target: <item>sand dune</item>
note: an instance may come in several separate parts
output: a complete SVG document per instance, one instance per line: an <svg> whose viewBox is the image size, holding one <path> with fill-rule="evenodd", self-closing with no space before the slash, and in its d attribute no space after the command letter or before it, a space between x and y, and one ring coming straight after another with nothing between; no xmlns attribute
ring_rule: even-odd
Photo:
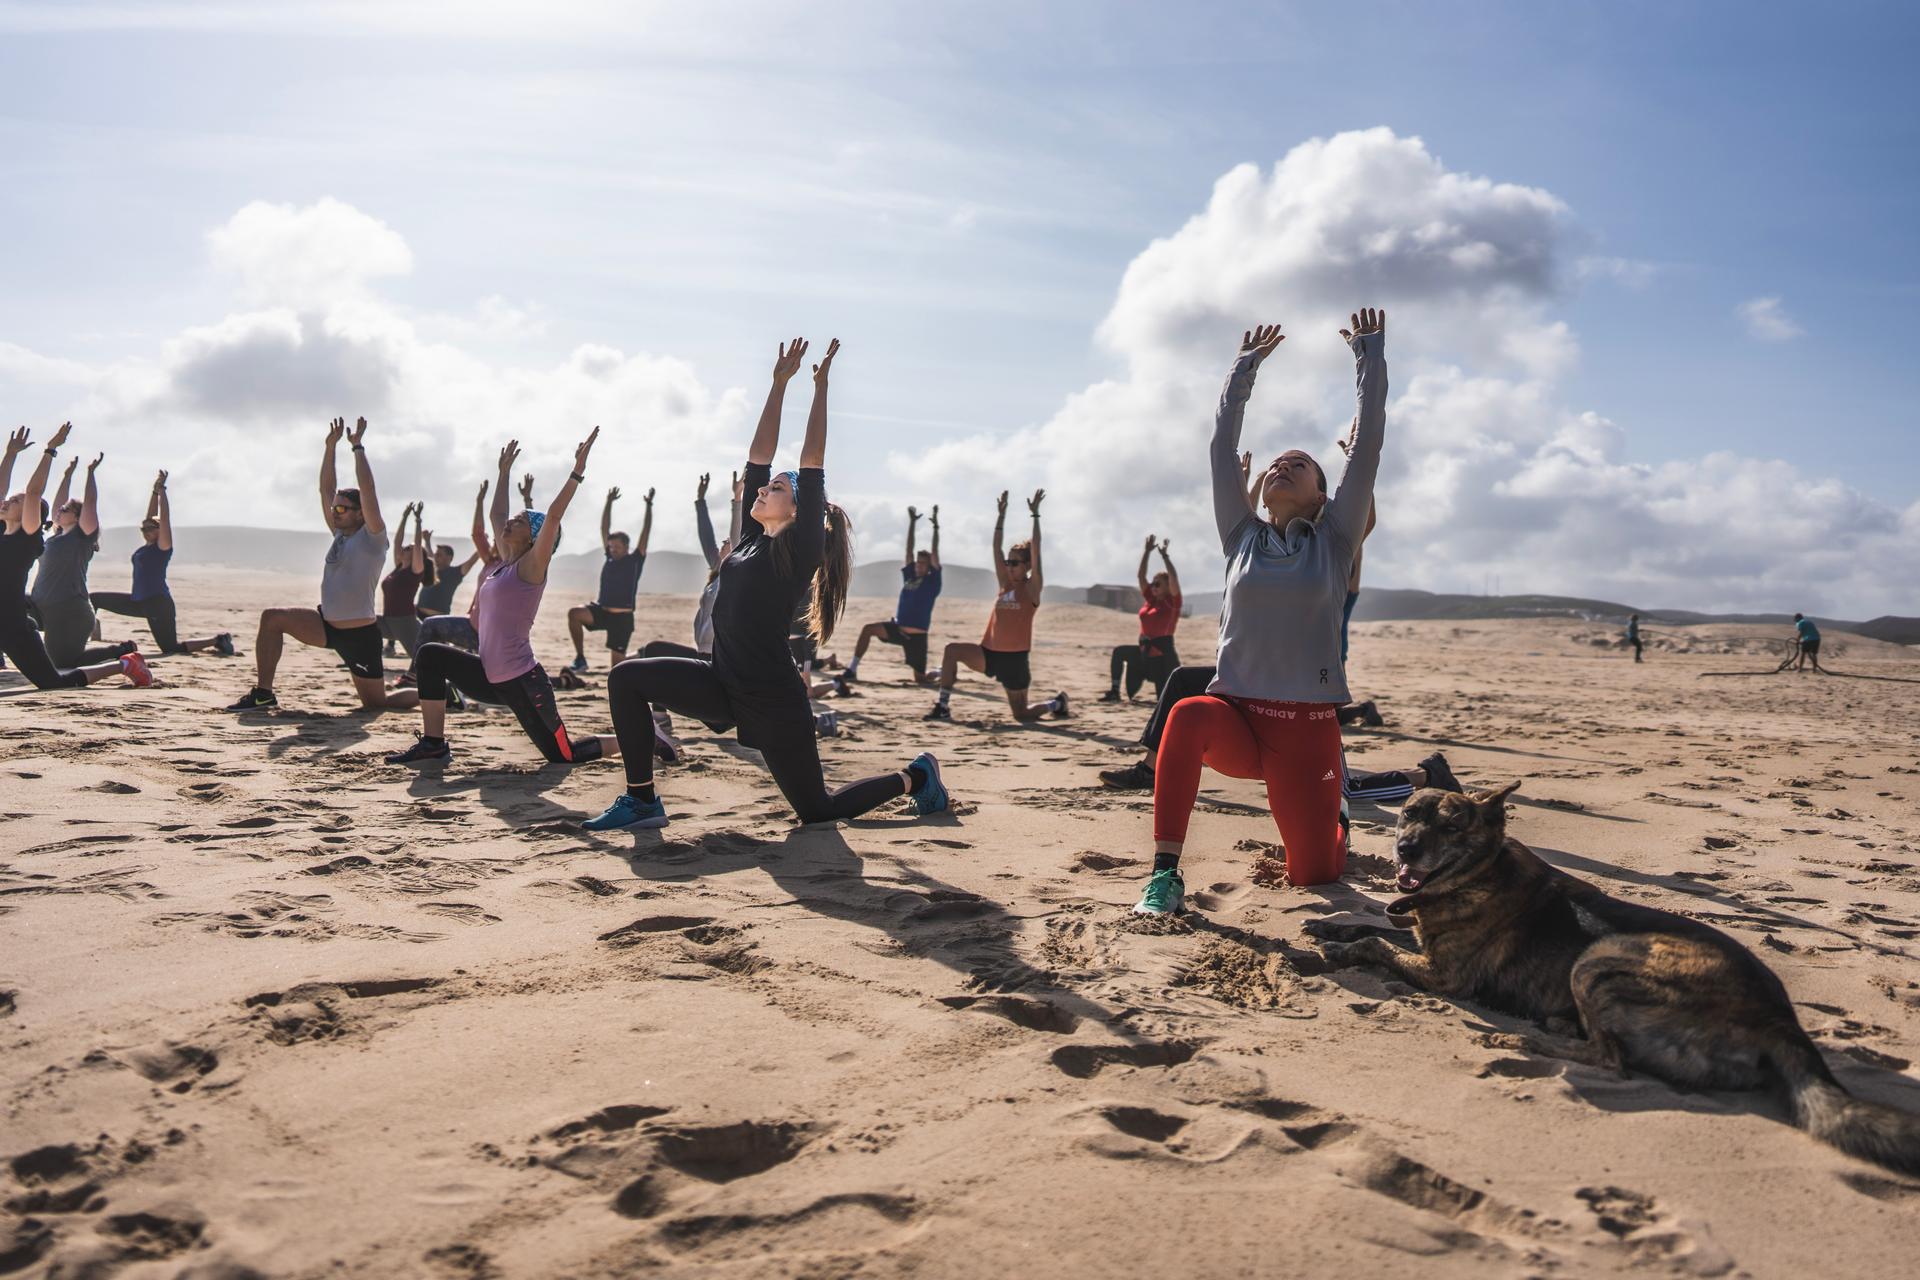
<svg viewBox="0 0 1920 1280"><path fill-rule="evenodd" d="M546 769L503 712L453 716L454 762L419 776L381 764L418 721L358 713L331 654L292 652L277 714L239 720L214 710L249 684L250 661L197 657L159 663L166 691L0 692L0 1273L151 1276L1071 1275L1904 1275L1920 1248L1919 1187L1821 1148L1749 1095L1696 1095L1524 1054L1516 1020L1420 994L1362 970L1319 973L1300 923L1329 911L1374 911L1390 895L1392 811L1364 807L1346 883L1302 892L1274 874L1273 832L1256 785L1208 778L1185 863L1198 912L1154 928L1129 916L1149 849L1147 797L1102 790L1093 771L1129 759L1147 706L1100 707L1107 646L1131 638L1124 614L1052 605L1040 616L1036 685L1079 695L1075 720L1016 729L985 681L963 683L952 724L927 725L894 650L876 652L824 755L835 779L899 766L924 745L940 753L957 802L952 814L796 829L752 753L697 730L661 785L676 822L663 833L592 837L576 824L618 790L617 765ZM1510 829L1551 861L1624 897L1683 911L1730 931L1774 966L1849 1089L1920 1111L1920 715L1911 684L1834 677L1700 678L1698 672L1769 666L1767 629L1678 629L1637 668L1583 623L1370 623L1356 628L1352 677L1389 723L1348 737L1355 764L1391 768L1441 746L1468 782L1523 778ZM251 607L312 598L310 580L177 567L184 631L251 630ZM1831 636L1826 661L1856 675L1920 680L1920 658L1879 642ZM573 729L606 731L602 656L591 689L561 697ZM685 638L692 600L652 597L640 632ZM974 638L980 606L960 603L938 615L939 638ZM558 597L541 627L550 667L566 652ZM1184 623L1183 648L1204 653L1212 620ZM888 601L859 601L849 620L886 615Z"/></svg>

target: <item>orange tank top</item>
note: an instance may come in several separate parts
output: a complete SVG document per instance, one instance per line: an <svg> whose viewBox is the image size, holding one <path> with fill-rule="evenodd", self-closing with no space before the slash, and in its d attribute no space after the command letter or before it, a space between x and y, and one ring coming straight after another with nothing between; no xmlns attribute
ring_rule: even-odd
<svg viewBox="0 0 1920 1280"><path fill-rule="evenodd" d="M1038 606L1027 601L1021 588L1008 587L997 596L981 643L983 648L999 652L1025 652L1030 649L1034 614Z"/></svg>

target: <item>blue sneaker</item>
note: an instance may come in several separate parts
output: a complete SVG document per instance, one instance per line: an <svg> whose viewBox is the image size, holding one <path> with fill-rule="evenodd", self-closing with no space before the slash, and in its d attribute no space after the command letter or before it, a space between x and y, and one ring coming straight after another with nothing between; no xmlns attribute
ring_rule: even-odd
<svg viewBox="0 0 1920 1280"><path fill-rule="evenodd" d="M594 831L607 831L631 828L654 829L665 827L668 823L663 804L657 797L652 802L642 802L623 792L600 816L582 821L583 829Z"/></svg>
<svg viewBox="0 0 1920 1280"><path fill-rule="evenodd" d="M912 764L921 766L928 778L922 787L911 795L916 813L923 816L947 810L949 806L949 795L942 781L937 758L928 751L916 757Z"/></svg>
<svg viewBox="0 0 1920 1280"><path fill-rule="evenodd" d="M588 660L583 656L577 658L571 662L567 668L577 673L583 673L589 670Z"/></svg>

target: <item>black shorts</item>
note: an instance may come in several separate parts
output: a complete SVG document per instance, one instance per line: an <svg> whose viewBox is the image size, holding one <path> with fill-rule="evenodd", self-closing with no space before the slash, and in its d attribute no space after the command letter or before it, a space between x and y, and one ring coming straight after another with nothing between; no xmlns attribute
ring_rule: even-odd
<svg viewBox="0 0 1920 1280"><path fill-rule="evenodd" d="M629 648L635 624L635 614L631 611L620 612L608 609L598 603L590 603L587 607L592 615L584 628L589 631L605 631L607 635L607 646L610 650L624 652Z"/></svg>
<svg viewBox="0 0 1920 1280"><path fill-rule="evenodd" d="M1818 639L1813 641L1803 641L1800 646L1801 650L1809 656L1815 656L1820 652L1821 643Z"/></svg>
<svg viewBox="0 0 1920 1280"><path fill-rule="evenodd" d="M924 632L916 633L906 632L895 620L884 623L883 640L887 643L901 646L909 666L918 674L925 674L927 665L928 643L928 634Z"/></svg>
<svg viewBox="0 0 1920 1280"><path fill-rule="evenodd" d="M382 655L383 644L380 627L376 621L362 626L344 629L336 627L322 617L327 646L338 655L354 676L371 679L382 679L384 674Z"/></svg>
<svg viewBox="0 0 1920 1280"><path fill-rule="evenodd" d="M998 680L1006 690L1025 690L1031 686L1029 651L997 651L983 648L985 663L985 675Z"/></svg>
<svg viewBox="0 0 1920 1280"><path fill-rule="evenodd" d="M817 642L811 634L788 637L789 650L796 666L808 670L817 660Z"/></svg>

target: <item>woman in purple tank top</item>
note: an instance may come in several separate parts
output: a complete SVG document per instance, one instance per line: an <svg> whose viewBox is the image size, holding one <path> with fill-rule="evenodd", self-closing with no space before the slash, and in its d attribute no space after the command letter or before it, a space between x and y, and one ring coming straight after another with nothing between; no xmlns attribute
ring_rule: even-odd
<svg viewBox="0 0 1920 1280"><path fill-rule="evenodd" d="M509 706L548 762L580 763L620 754L617 740L609 735L571 738L559 714L552 684L533 654L531 631L544 593L550 561L559 540L561 520L580 482L599 428L576 449L575 467L544 515L530 509L508 518L511 472L520 449L513 440L500 453L500 470L489 514L498 561L485 571L469 612L480 637L478 654L437 641L420 646L415 658L423 734L410 749L385 757L390 764L413 764L451 757L444 730L446 697L449 684L472 699Z"/></svg>

